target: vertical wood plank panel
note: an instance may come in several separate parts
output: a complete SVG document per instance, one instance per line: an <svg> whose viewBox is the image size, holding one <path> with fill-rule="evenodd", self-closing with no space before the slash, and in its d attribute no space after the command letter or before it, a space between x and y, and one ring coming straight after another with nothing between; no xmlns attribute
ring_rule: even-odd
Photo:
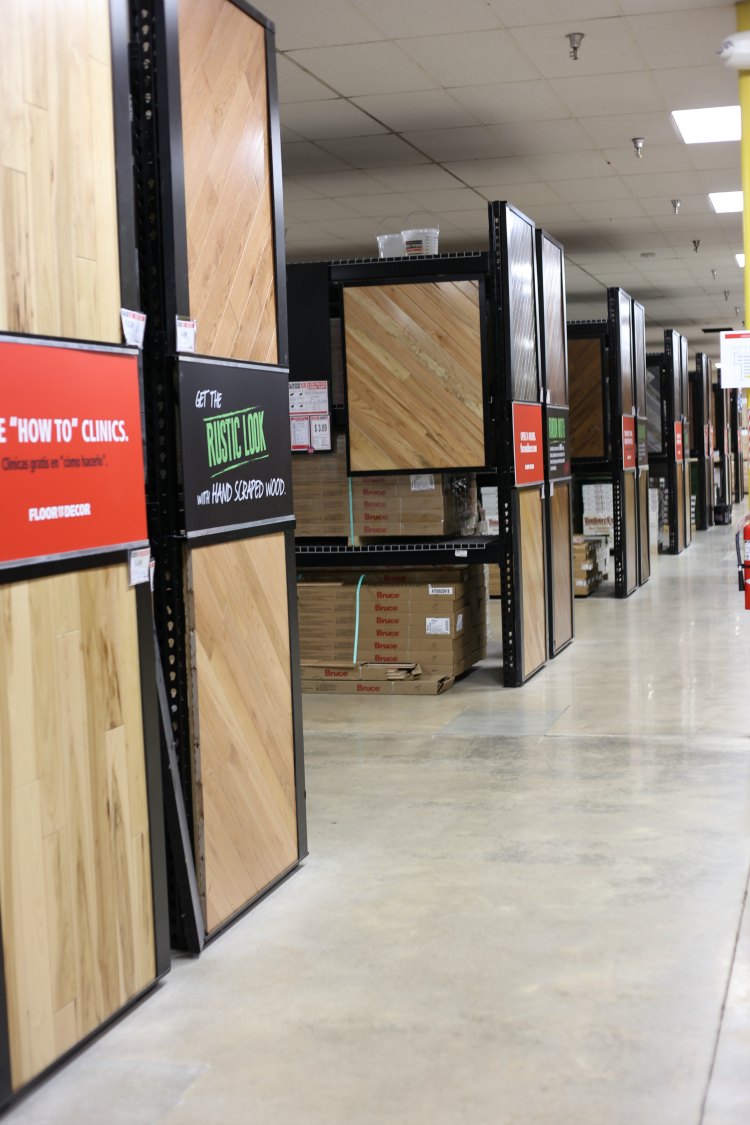
<svg viewBox="0 0 750 1125"><path fill-rule="evenodd" d="M155 968L147 810L134 591L127 586L127 566L116 566L0 587L0 888L13 1086L19 1089L153 980ZM26 730L9 717L17 711L24 715ZM128 706L122 704L123 684L127 684Z"/></svg>
<svg viewBox="0 0 750 1125"><path fill-rule="evenodd" d="M192 551L192 567L199 737L199 788L196 804L203 812L198 834L204 839L204 864L202 876L207 928L211 931L242 907L298 858L285 552L284 533L200 548Z"/></svg>
<svg viewBox="0 0 750 1125"><path fill-rule="evenodd" d="M523 674L525 678L545 662L547 653L547 636L544 555L543 508L540 491L534 487L518 491L522 589L523 603L522 611L523 629Z"/></svg>
<svg viewBox="0 0 750 1125"><path fill-rule="evenodd" d="M602 458L606 456L606 429L603 411L602 383L604 375L602 363L602 346L599 338L578 340L568 338L568 351L570 411L570 451L573 458L596 457Z"/></svg>
<svg viewBox="0 0 750 1125"><path fill-rule="evenodd" d="M573 635L572 579L570 501L570 485L566 483L555 484L550 500L552 555L554 561L553 580L553 616L554 639L556 648L566 643Z"/></svg>

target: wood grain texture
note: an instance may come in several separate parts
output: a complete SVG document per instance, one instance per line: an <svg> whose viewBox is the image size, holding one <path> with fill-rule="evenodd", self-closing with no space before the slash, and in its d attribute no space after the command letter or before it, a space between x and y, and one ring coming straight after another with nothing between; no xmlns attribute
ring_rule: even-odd
<svg viewBox="0 0 750 1125"><path fill-rule="evenodd" d="M203 855L197 856L208 932L238 911L298 859L285 539L282 532L269 535L195 549L191 554L196 670L195 726L198 744L195 795L197 838L203 840Z"/></svg>
<svg viewBox="0 0 750 1125"><path fill-rule="evenodd" d="M625 541L625 585L627 593L633 592L637 585L638 547L638 525L636 491L637 487L635 472L626 472L624 476Z"/></svg>
<svg viewBox="0 0 750 1125"><path fill-rule="evenodd" d="M121 341L118 234L108 0L79 0L74 5L42 4L37 0L5 0L2 7L3 32L0 44L0 96L4 121L0 136L0 330L114 342Z"/></svg>
<svg viewBox="0 0 750 1125"><path fill-rule="evenodd" d="M197 351L206 355L274 363L278 361L275 268L268 118L265 29L228 0L178 0L179 47L189 273L190 315L198 320Z"/></svg>
<svg viewBox="0 0 750 1125"><path fill-rule="evenodd" d="M478 282L461 281L350 287L344 289L344 322L351 468L356 471L407 470L481 467L485 462L481 337Z"/></svg>
<svg viewBox="0 0 750 1125"><path fill-rule="evenodd" d="M524 679L530 675L546 661L547 643L543 507L540 490L535 488L518 490L520 549L521 558L523 653L523 673Z"/></svg>
<svg viewBox="0 0 750 1125"><path fill-rule="evenodd" d="M555 652L573 637L572 577L572 537L570 495L570 484L564 483L555 485L550 501L551 537L551 554L553 601L552 606L554 647Z"/></svg>
<svg viewBox="0 0 750 1125"><path fill-rule="evenodd" d="M642 584L650 577L650 540L649 517L649 472L648 468L639 469L638 478L639 497L638 502L639 524L639 551L640 555L639 572L639 579Z"/></svg>
<svg viewBox="0 0 750 1125"><path fill-rule="evenodd" d="M686 547L685 524L685 481L684 466L682 462L677 462L675 466L676 480L677 533L677 547L678 551L682 551Z"/></svg>
<svg viewBox="0 0 750 1125"><path fill-rule="evenodd" d="M7 585L0 588L0 894L13 1087L19 1089L103 1022L154 979L155 971L150 855L135 596L128 584L127 566L122 565Z"/></svg>
<svg viewBox="0 0 750 1125"><path fill-rule="evenodd" d="M572 458L604 458L606 454L606 430L604 417L602 385L604 377L601 340L597 337L592 339L568 339L568 356L570 411L570 450Z"/></svg>

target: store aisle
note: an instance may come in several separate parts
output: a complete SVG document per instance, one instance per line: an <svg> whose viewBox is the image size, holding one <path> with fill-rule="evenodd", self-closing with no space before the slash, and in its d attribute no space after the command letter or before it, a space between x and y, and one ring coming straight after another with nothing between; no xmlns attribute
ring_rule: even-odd
<svg viewBox="0 0 750 1125"><path fill-rule="evenodd" d="M750 620L737 589L731 528L701 533L683 556L654 558L652 581L625 603L600 595L577 603L575 644L530 684L516 691L489 686L498 673L490 661L443 697L400 699L305 697L311 856L303 868L195 961L180 960L160 991L8 1116L11 1123L239 1123L270 1125L743 1125L750 1120L750 911L742 917L750 862L750 749L748 699Z"/></svg>

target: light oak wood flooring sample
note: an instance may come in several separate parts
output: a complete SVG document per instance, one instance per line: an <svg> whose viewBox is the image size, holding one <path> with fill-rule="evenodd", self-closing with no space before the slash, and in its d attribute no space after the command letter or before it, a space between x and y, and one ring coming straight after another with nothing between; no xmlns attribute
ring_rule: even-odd
<svg viewBox="0 0 750 1125"><path fill-rule="evenodd" d="M3 0L0 48L0 99L3 121L0 131L0 330L112 342L121 342L118 231L116 202L112 80L108 0L79 0L74 4L43 4L36 0Z"/></svg>
<svg viewBox="0 0 750 1125"><path fill-rule="evenodd" d="M213 930L252 899L298 859L287 584L284 534L275 534L199 548L191 552L196 665L196 727L198 743L195 800L198 839L203 841L203 856L198 856L208 931Z"/></svg>
<svg viewBox="0 0 750 1125"><path fill-rule="evenodd" d="M637 585L638 545L638 527L636 503L636 474L632 471L624 474L625 543L626 592L630 593L634 591Z"/></svg>
<svg viewBox="0 0 750 1125"><path fill-rule="evenodd" d="M523 634L522 639L523 663L524 680L547 660L547 635L543 515L543 508L540 490L535 488L518 490L519 524L521 564L522 607Z"/></svg>
<svg viewBox="0 0 750 1125"><path fill-rule="evenodd" d="M228 0L178 0L179 47L189 273L190 315L197 319L197 351L204 354L261 362L277 363L275 266L269 148L265 29Z"/></svg>
<svg viewBox="0 0 750 1125"><path fill-rule="evenodd" d="M640 579L641 583L645 582L650 575L650 547L649 514L649 470L645 468L639 470L638 478L639 500L639 519Z"/></svg>
<svg viewBox="0 0 750 1125"><path fill-rule="evenodd" d="M13 1088L23 1086L152 982L155 972L149 833L134 589L128 586L127 566L122 565L0 586L0 899Z"/></svg>
<svg viewBox="0 0 750 1125"><path fill-rule="evenodd" d="M606 431L603 408L603 387L602 345L600 337L589 339L568 339L568 348L570 412L570 453L573 458L606 457Z"/></svg>
<svg viewBox="0 0 750 1125"><path fill-rule="evenodd" d="M477 281L460 281L349 287L344 290L344 316L350 455L352 471L411 470L484 466L485 462L480 319Z"/></svg>
<svg viewBox="0 0 750 1125"><path fill-rule="evenodd" d="M570 503L570 484L555 484L550 500L552 557L549 563L552 567L554 652L573 637L572 576L572 538Z"/></svg>
<svg viewBox="0 0 750 1125"><path fill-rule="evenodd" d="M677 542L678 550L683 550L686 544L685 523L685 481L684 466L682 462L677 462L675 466L676 479L677 537Z"/></svg>

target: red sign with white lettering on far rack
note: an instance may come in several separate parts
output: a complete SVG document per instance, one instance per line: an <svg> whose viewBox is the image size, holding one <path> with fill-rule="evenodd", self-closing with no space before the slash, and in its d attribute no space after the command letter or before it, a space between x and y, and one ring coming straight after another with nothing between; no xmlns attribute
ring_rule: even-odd
<svg viewBox="0 0 750 1125"><path fill-rule="evenodd" d="M147 535L138 358L133 352L86 349L0 338L0 507L3 513L3 533L0 548L0 566L145 544Z"/></svg>
<svg viewBox="0 0 750 1125"><path fill-rule="evenodd" d="M544 482L544 454L542 404L513 402L512 408L515 473L515 485L539 484Z"/></svg>
<svg viewBox="0 0 750 1125"><path fill-rule="evenodd" d="M630 469L636 467L636 456L637 452L636 439L636 419L631 415L622 415L622 453L623 469Z"/></svg>
<svg viewBox="0 0 750 1125"><path fill-rule="evenodd" d="M682 462L684 458L683 449L683 429L682 422L674 422L675 446L675 460L678 462Z"/></svg>

